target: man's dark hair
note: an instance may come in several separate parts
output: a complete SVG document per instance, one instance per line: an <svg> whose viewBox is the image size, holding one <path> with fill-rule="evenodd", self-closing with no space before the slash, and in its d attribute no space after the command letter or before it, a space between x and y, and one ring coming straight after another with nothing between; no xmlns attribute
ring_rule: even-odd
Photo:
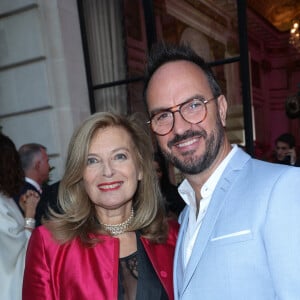
<svg viewBox="0 0 300 300"><path fill-rule="evenodd" d="M285 134L281 134L276 140L275 142L277 145L277 142L283 142L289 145L289 148L294 148L295 146L295 139L293 135L289 133L283 133Z"/></svg>
<svg viewBox="0 0 300 300"><path fill-rule="evenodd" d="M195 64L201 68L207 78L214 97L217 97L223 93L209 65L205 62L203 58L198 55L189 45L185 44L181 44L177 45L173 44L168 44L164 42L161 42L154 45L151 50L149 54L146 68L144 85L144 89L143 93L145 102L146 102L146 93L148 86L149 82L156 70L166 63L171 62L183 60L188 61Z"/></svg>
<svg viewBox="0 0 300 300"><path fill-rule="evenodd" d="M1 133L0 134L0 191L8 197L12 197L20 193L22 187L24 183L24 173L21 165L20 158L15 146L14 142L7 136Z"/></svg>

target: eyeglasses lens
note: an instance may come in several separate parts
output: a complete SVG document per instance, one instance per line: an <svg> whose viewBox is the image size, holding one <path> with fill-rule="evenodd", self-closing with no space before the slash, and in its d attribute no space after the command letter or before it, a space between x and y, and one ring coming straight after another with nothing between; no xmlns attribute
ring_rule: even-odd
<svg viewBox="0 0 300 300"><path fill-rule="evenodd" d="M182 103L177 110L172 110L172 108L168 110L162 111L154 115L151 119L151 123L152 129L156 134L161 135L165 135L169 133L172 129L174 125L174 113L178 111L184 120L192 124L196 124L202 122L206 116L206 106L205 102L201 99L191 99L186 102Z"/></svg>

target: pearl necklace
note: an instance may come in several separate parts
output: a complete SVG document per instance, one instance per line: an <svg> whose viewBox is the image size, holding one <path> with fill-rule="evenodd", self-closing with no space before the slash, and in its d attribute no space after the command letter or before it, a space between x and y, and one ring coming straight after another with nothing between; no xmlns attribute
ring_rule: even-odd
<svg viewBox="0 0 300 300"><path fill-rule="evenodd" d="M122 223L118 224L107 224L99 222L104 228L107 231L113 236L115 236L119 235L123 233L128 229L131 224L133 220L134 215L134 211L132 207L131 212L131 214L127 220Z"/></svg>

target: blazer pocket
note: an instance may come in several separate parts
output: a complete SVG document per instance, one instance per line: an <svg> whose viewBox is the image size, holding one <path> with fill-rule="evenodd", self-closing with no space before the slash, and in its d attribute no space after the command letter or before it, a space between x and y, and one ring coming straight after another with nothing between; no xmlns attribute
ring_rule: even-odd
<svg viewBox="0 0 300 300"><path fill-rule="evenodd" d="M226 234L219 236L214 237L210 239L211 244L216 246L218 245L222 245L234 243L243 242L253 239L253 235L250 229L245 229L247 230L243 230Z"/></svg>

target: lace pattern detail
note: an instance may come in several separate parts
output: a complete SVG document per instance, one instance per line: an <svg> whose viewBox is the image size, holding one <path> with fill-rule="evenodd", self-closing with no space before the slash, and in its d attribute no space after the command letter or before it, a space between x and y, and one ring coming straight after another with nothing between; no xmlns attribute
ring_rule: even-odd
<svg viewBox="0 0 300 300"><path fill-rule="evenodd" d="M138 256L137 252L136 252L126 257L124 257L119 259L120 264L119 273L119 295L118 299L121 300L135 300L136 298L137 293L138 271Z"/></svg>
<svg viewBox="0 0 300 300"><path fill-rule="evenodd" d="M128 256L130 257L125 258L126 263L126 267L130 270L130 272L135 279L138 279L138 270L137 265L138 267L137 253L136 253L132 256Z"/></svg>

